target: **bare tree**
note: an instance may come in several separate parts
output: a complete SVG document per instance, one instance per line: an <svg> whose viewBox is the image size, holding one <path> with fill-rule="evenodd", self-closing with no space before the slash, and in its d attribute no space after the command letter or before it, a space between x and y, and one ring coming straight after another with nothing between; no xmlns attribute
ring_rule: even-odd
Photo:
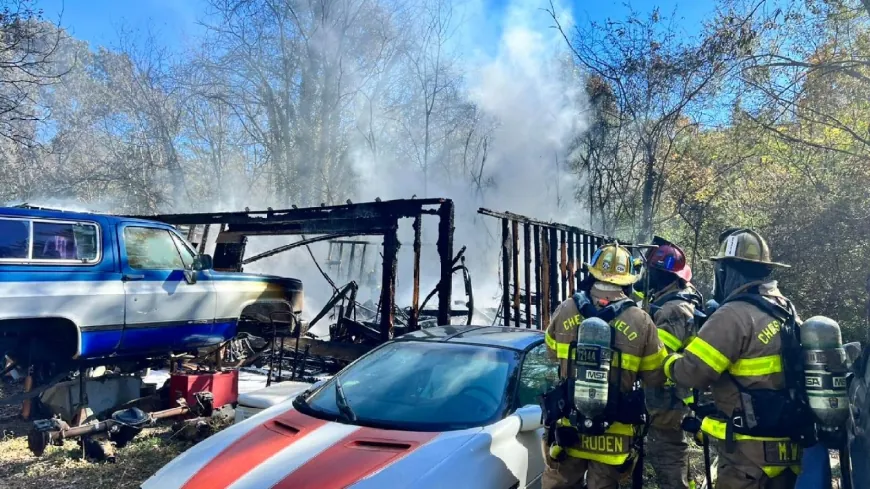
<svg viewBox="0 0 870 489"><path fill-rule="evenodd" d="M734 64L743 51L749 47L755 35L751 21L752 12L741 17L730 11L709 25L703 38L695 42L683 34L674 22L675 16L664 18L657 9L644 18L633 12L623 21L590 22L577 28L572 41L563 31L552 3L549 13L571 47L578 63L609 86L614 98L621 130L631 133L632 137L627 143L636 146L627 152L633 158L620 170L629 179L635 171L635 156L639 158L641 215L637 240L649 240L654 230L654 222L666 177L668 160L679 131L688 125L679 123L693 107L699 105Z"/></svg>
<svg viewBox="0 0 870 489"><path fill-rule="evenodd" d="M48 111L38 103L38 94L41 87L57 82L64 73L58 70L52 59L65 33L55 25L42 20L42 11L35 8L33 0L6 0L0 8L0 136L21 144L31 144L36 140L35 123L48 117Z"/></svg>

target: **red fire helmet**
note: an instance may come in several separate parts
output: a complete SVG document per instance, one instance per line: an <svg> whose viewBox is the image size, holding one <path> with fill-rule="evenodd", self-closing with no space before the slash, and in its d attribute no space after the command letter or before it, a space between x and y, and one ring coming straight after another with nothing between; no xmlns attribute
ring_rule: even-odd
<svg viewBox="0 0 870 489"><path fill-rule="evenodd" d="M687 282L691 281L692 277L691 269L686 262L686 258L685 254L678 246L669 243L663 244L655 248L651 249L647 257L647 262L649 267L673 273L683 280Z"/></svg>

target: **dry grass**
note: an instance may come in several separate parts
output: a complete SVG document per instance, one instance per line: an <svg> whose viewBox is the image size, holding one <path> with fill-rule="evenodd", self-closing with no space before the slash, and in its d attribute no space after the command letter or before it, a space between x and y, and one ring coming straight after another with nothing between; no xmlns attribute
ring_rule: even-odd
<svg viewBox="0 0 870 489"><path fill-rule="evenodd" d="M49 447L44 455L38 458L32 455L27 446L26 436L9 436L0 442L0 488L9 489L48 487L56 489L77 488L108 489L136 488L161 467L193 444L172 438L171 424L167 423L146 429L128 445L116 451L117 463L93 463L81 459L81 449L75 441L67 441L63 447Z"/></svg>
<svg viewBox="0 0 870 489"><path fill-rule="evenodd" d="M28 449L26 435L31 423L21 421L19 416L20 406L0 406L0 489L48 488L57 489L85 488L90 489L135 489L164 465L194 444L182 439L172 428L174 420L170 418L144 430L124 448L116 449L116 463L94 463L81 459L81 447L74 440L68 441L61 447L50 446L42 457L35 457ZM0 381L0 398L20 392L20 384L10 384ZM208 423L213 430L219 430L230 423L216 421Z"/></svg>

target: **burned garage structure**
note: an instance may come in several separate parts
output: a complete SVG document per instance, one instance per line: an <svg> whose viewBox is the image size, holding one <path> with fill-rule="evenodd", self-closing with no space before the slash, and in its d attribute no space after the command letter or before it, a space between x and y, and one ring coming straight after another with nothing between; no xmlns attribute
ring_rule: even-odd
<svg viewBox="0 0 870 489"><path fill-rule="evenodd" d="M421 318L420 277L421 229L426 215L437 217L438 235L436 246L439 258L439 283L429 296L438 295L437 312L433 312L439 324L450 324L451 313L452 275L458 268L455 263L462 257L454 257L453 233L454 229L454 203L447 199L407 199L328 206L257 211L154 215L146 218L173 225L186 234L202 254L211 234L217 232L213 257L215 271L242 271L244 266L274 255L322 241L330 241L330 263L334 256L350 255L350 261L344 269L333 270L337 278L348 279L354 276L350 267L362 267L367 256L380 251L382 267L380 271L380 295L375 310L359 312L365 319L357 320L357 310L363 306L356 302L357 283L351 281L345 285L338 285L323 271L333 290L332 299L306 324L285 313L267 312L259 320L261 326L265 319L277 336L291 336L309 354L335 357L348 361L398 334L419 329ZM398 238L399 221L411 218L414 232L413 297L411 306L405 312L396 306L396 288L400 242ZM248 238L253 236L299 236L297 240L251 257L244 256ZM330 342L319 341L306 337L307 330L338 307L337 321L330 329ZM375 243L347 239L362 236L382 236L381 250L369 250Z"/></svg>
<svg viewBox="0 0 870 489"><path fill-rule="evenodd" d="M540 329L544 329L549 322L551 313L560 303L573 295L581 280L587 276L583 264L588 262L598 247L614 239L570 225L543 221L510 212L501 212L480 208L478 214L499 219L501 223L501 281L502 295L500 308L503 325Z"/></svg>

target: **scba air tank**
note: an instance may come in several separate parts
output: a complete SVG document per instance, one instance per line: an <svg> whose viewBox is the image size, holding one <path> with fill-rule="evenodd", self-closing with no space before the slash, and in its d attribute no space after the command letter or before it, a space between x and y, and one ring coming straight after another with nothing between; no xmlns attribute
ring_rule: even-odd
<svg viewBox="0 0 870 489"><path fill-rule="evenodd" d="M805 321L800 327L800 338L804 356L805 384L809 405L821 426L827 428L836 428L844 425L849 415L846 376L848 371L845 351L843 347L840 326L833 320L823 316L815 316Z"/></svg>
<svg viewBox="0 0 870 489"><path fill-rule="evenodd" d="M610 363L612 355L611 344L611 328L606 322L598 318L589 318L582 321L578 329L577 346L575 363L576 371L574 390L574 402L578 411L588 418L593 418L604 413L608 398Z"/></svg>

